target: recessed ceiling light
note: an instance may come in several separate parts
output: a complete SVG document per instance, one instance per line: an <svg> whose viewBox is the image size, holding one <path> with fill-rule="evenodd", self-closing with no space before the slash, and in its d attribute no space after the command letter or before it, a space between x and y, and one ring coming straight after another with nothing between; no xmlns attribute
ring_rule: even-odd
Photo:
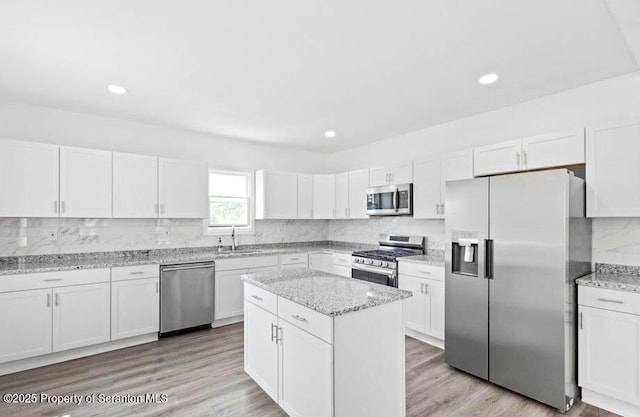
<svg viewBox="0 0 640 417"><path fill-rule="evenodd" d="M486 85L491 84L497 81L499 77L498 76L498 75L494 73L490 73L482 76L478 79L478 82L483 85Z"/></svg>
<svg viewBox="0 0 640 417"><path fill-rule="evenodd" d="M324 136L327 138L335 138L336 134L336 132L334 131L325 131Z"/></svg>
<svg viewBox="0 0 640 417"><path fill-rule="evenodd" d="M127 93L127 89L121 86L117 85L109 85L107 88L109 92L116 94L121 94L119 95L125 94Z"/></svg>

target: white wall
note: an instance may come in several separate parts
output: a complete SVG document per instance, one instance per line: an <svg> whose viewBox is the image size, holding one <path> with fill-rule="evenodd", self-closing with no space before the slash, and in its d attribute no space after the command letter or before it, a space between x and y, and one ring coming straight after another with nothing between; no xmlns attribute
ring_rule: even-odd
<svg viewBox="0 0 640 417"><path fill-rule="evenodd" d="M516 105L477 115L380 141L366 146L340 152L329 156L327 163L331 170L337 172L350 169L387 164L391 162L415 159L424 156L436 156L445 153L474 147L480 145L488 144L566 129L619 120L640 118L640 72L635 72L540 98ZM487 95L492 94L490 85L486 90ZM510 82L506 79L499 82Z"/></svg>
<svg viewBox="0 0 640 417"><path fill-rule="evenodd" d="M233 170L271 168L304 172L316 172L324 170L326 155L211 136L183 130L125 120L17 103L0 102L0 137L126 152L193 160L205 161L213 168Z"/></svg>
<svg viewBox="0 0 640 417"><path fill-rule="evenodd" d="M330 155L327 162L329 167L337 172L349 169L387 164L391 162L415 159L424 156L436 156L445 153L503 141L576 127L581 127L620 120L640 119L640 72L635 72L540 98L516 105L477 115L426 129L387 139L367 146ZM594 262L640 265L640 219L593 219L592 245ZM342 227L337 220L329 223L329 238L339 240L361 240L364 236L371 237L374 231L361 226ZM394 223L387 223L401 230L408 230L415 234L432 234L432 241L439 238L438 229L430 223L422 224L410 219L401 219ZM492 94L489 87L486 94Z"/></svg>

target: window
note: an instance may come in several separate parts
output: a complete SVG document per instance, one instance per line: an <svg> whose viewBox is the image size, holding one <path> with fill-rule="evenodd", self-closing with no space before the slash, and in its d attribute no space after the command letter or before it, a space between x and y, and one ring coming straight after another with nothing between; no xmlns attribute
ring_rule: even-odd
<svg viewBox="0 0 640 417"><path fill-rule="evenodd" d="M253 212L251 202L252 176L251 173L243 172L235 172L211 170L209 173L209 219L208 226L210 231L223 230L234 226L248 230L252 230L253 224Z"/></svg>

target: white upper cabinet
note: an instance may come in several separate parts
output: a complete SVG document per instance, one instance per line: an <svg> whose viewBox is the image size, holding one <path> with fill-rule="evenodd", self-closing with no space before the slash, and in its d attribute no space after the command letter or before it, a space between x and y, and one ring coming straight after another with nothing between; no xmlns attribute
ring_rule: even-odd
<svg viewBox="0 0 640 417"><path fill-rule="evenodd" d="M413 192L414 218L441 218L441 206L442 202L441 191L441 161L439 157L434 159L418 160L414 162L414 179Z"/></svg>
<svg viewBox="0 0 640 417"><path fill-rule="evenodd" d="M99 150L60 146L60 217L91 218L112 217L112 152Z"/></svg>
<svg viewBox="0 0 640 417"><path fill-rule="evenodd" d="M158 158L153 156L139 155L113 152L113 218L157 218L159 213L158 198Z"/></svg>
<svg viewBox="0 0 640 417"><path fill-rule="evenodd" d="M331 219L335 218L335 196L336 184L335 175L331 174L326 174L322 175L313 175L313 213L315 219Z"/></svg>
<svg viewBox="0 0 640 417"><path fill-rule="evenodd" d="M522 140L522 161L523 169L533 169L581 164L585 163L585 151L584 128L574 130L526 138Z"/></svg>
<svg viewBox="0 0 640 417"><path fill-rule="evenodd" d="M349 217L349 173L342 173L340 174L336 174L335 179L336 194L335 207L335 218L344 219Z"/></svg>
<svg viewBox="0 0 640 417"><path fill-rule="evenodd" d="M296 219L298 216L298 199L297 195L298 189L298 175L295 173L269 170L260 170L256 172L256 219Z"/></svg>
<svg viewBox="0 0 640 417"><path fill-rule="evenodd" d="M366 211L366 193L369 186L369 169L350 171L348 174L349 190L349 199L348 208L349 218L358 219L364 219L368 218Z"/></svg>
<svg viewBox="0 0 640 417"><path fill-rule="evenodd" d="M402 163L391 166L372 168L370 170L370 180L369 182L371 187L382 186L396 184L404 184L413 182L413 170L412 161Z"/></svg>
<svg viewBox="0 0 640 417"><path fill-rule="evenodd" d="M473 178L473 149L447 154L439 158L434 158L422 160L418 160L414 162L414 218L444 218L445 210L444 203L445 199L446 181L468 179Z"/></svg>
<svg viewBox="0 0 640 417"><path fill-rule="evenodd" d="M58 217L59 146L55 145L0 139L0 217Z"/></svg>
<svg viewBox="0 0 640 417"><path fill-rule="evenodd" d="M447 154L441 158L441 179L444 184L448 181L470 179L474 177L473 166L473 148L461 151Z"/></svg>
<svg viewBox="0 0 640 417"><path fill-rule="evenodd" d="M298 219L313 219L313 175L307 174L297 174L298 182L297 188L298 192L297 196L298 200L297 205Z"/></svg>
<svg viewBox="0 0 640 417"><path fill-rule="evenodd" d="M196 162L163 158L159 158L159 209L161 218L207 218L208 173L207 164Z"/></svg>
<svg viewBox="0 0 640 417"><path fill-rule="evenodd" d="M640 122L618 124L587 128L586 141L587 217L640 217L640 166L638 157L640 153Z"/></svg>
<svg viewBox="0 0 640 417"><path fill-rule="evenodd" d="M474 148L474 175L478 176L501 173L517 171L521 169L522 149L522 141L520 139L481 147Z"/></svg>
<svg viewBox="0 0 640 417"><path fill-rule="evenodd" d="M585 163L584 129L575 129L570 131L557 132L475 148L473 167L475 176L495 174L535 169L574 165Z"/></svg>

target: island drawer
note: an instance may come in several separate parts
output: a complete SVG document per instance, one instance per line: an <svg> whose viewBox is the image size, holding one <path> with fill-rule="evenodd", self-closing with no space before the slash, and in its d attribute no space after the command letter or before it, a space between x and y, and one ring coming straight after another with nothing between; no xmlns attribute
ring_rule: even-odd
<svg viewBox="0 0 640 417"><path fill-rule="evenodd" d="M330 317L278 296L278 317L329 343L333 343L333 319Z"/></svg>
<svg viewBox="0 0 640 417"><path fill-rule="evenodd" d="M159 264L153 264L151 265L128 266L122 267L113 267L111 270L111 277L112 281L119 281L135 279L148 278L159 278Z"/></svg>
<svg viewBox="0 0 640 417"><path fill-rule="evenodd" d="M277 299L278 297L274 294L256 286L246 282L244 284L244 296L245 300L249 301L256 305L257 305L274 314L277 314Z"/></svg>
<svg viewBox="0 0 640 417"><path fill-rule="evenodd" d="M620 312L638 315L640 315L640 293L629 292L625 291L611 289L582 286L578 286L578 304L580 305Z"/></svg>
<svg viewBox="0 0 640 417"><path fill-rule="evenodd" d="M307 264L308 262L308 254L304 253L298 253L296 254L287 254L281 255L281 265L302 264Z"/></svg>
<svg viewBox="0 0 640 417"><path fill-rule="evenodd" d="M87 269L23 274L6 276L0 277L0 292L4 292L28 290L44 288L50 288L75 285L92 284L106 282L110 281L110 268L98 268L96 269Z"/></svg>
<svg viewBox="0 0 640 417"><path fill-rule="evenodd" d="M416 277L425 278L443 281L444 279L444 267L410 262L403 262L401 259L399 262L399 275L408 275Z"/></svg>

